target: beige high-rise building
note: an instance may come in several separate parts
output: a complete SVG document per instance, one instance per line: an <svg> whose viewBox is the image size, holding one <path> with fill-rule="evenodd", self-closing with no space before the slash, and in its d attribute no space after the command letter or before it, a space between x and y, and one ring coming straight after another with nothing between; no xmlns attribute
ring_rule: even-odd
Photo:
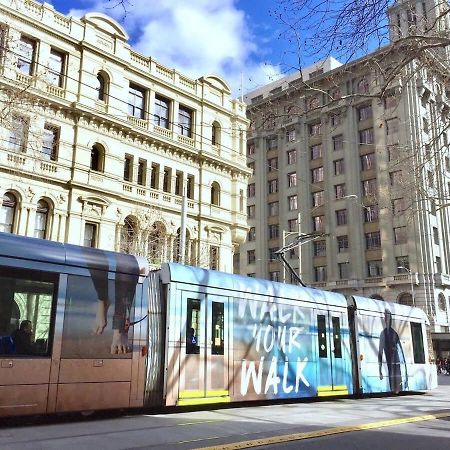
<svg viewBox="0 0 450 450"><path fill-rule="evenodd" d="M116 22L103 14L91 13L79 19L62 15L50 5L27 0L0 1L1 62L0 155L0 231L144 255L155 266L166 260L182 260L178 241L185 242L184 261L232 272L232 249L246 238L245 191L249 172L246 166L246 131L248 123L245 104L232 99L229 87L225 81L213 75L194 80L131 49L126 31Z"/></svg>
<svg viewBox="0 0 450 450"><path fill-rule="evenodd" d="M444 51L427 53L428 64L413 59L392 81L386 83L386 67L399 55L394 52L387 57L387 47L344 66L332 58L313 65L299 73L283 78L247 95L248 115L252 122L247 145L247 162L253 173L248 189L249 230L247 240L235 258L235 270L247 275L288 282L292 279L273 253L297 237L298 233L313 234L315 239L287 252L286 257L307 285L354 295L377 296L387 300L416 305L427 311L437 345L440 338L449 338L450 258L450 207L450 152L448 148L450 111L449 61ZM435 19L433 2L406 2L397 4L388 13L396 25L392 27L392 40L409 29L405 26L414 7L416 24ZM439 351L450 352L448 342Z"/></svg>

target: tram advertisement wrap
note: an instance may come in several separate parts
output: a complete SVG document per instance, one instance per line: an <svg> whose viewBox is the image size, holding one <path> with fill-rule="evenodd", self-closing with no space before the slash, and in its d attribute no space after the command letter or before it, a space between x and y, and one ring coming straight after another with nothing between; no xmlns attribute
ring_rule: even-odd
<svg viewBox="0 0 450 450"><path fill-rule="evenodd" d="M293 305L279 304L275 302L264 302L241 299L234 299L234 364L236 377L240 382L240 393L243 398L284 398L310 396L315 394L315 364L311 361L312 349L314 338L310 328L311 310Z"/></svg>
<svg viewBox="0 0 450 450"><path fill-rule="evenodd" d="M139 266L135 257L123 254L114 254L96 250L94 254L91 249L90 254L85 250L80 257L85 257L88 268L87 276L70 275L68 279L63 335L62 356L66 358L131 358L132 330L130 326L133 320L133 305L139 274Z"/></svg>
<svg viewBox="0 0 450 450"><path fill-rule="evenodd" d="M360 352L363 357L364 370L363 383L364 392L392 392L396 393L411 389L408 383L408 362L412 362L412 347L409 321L393 320L391 312L386 310L383 317L377 316L360 318L359 324L360 330Z"/></svg>

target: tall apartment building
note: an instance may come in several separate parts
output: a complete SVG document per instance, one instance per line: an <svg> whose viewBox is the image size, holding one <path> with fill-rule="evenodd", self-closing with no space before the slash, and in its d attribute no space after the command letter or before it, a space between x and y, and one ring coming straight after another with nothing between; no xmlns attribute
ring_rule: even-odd
<svg viewBox="0 0 450 450"><path fill-rule="evenodd" d="M0 156L0 231L144 255L156 266L165 260L180 260L178 241L185 242L184 261L232 272L233 247L246 239L245 191L249 172L245 156L247 120L245 104L231 98L230 89L226 82L214 75L193 80L131 49L126 32L117 22L102 14L92 13L78 19L60 14L50 5L27 0L10 1L0 0L1 65Z"/></svg>
<svg viewBox="0 0 450 450"><path fill-rule="evenodd" d="M355 295L373 296L422 307L428 314L436 340L449 331L450 263L449 207L450 189L449 113L450 107L449 60L444 52L427 53L429 65L414 59L388 84L382 69L400 55L394 51L385 56L392 45L344 66L329 58L302 71L277 81L249 94L246 99L251 126L248 136L247 151L248 166L254 171L248 189L249 230L247 240L235 258L236 271L252 276L292 282L273 253L300 233L316 233L316 239L286 253L288 260L308 285ZM409 30L411 7L415 8L414 23L433 19L433 2L406 2L397 4L388 12L396 24L392 28L392 41Z"/></svg>

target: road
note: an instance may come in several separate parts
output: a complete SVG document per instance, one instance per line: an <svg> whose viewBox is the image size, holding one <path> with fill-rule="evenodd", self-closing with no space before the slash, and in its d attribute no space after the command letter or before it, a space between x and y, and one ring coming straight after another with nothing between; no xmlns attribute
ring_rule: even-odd
<svg viewBox="0 0 450 450"><path fill-rule="evenodd" d="M210 447L217 449L230 450L240 448L263 448L357 450L421 450L429 448L433 450L448 450L450 446L450 376L439 376L439 387L429 393L392 397L334 400L234 408L161 414L110 415L81 420L70 418L37 421L34 417L0 424L0 450L32 449L97 450L104 448L111 450L137 450L152 449L179 450Z"/></svg>

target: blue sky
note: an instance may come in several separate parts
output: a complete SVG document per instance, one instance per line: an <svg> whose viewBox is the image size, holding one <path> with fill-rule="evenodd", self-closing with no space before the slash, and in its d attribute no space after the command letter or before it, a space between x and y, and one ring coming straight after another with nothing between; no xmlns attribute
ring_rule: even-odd
<svg viewBox="0 0 450 450"><path fill-rule="evenodd" d="M126 17L120 5L112 9L115 0L46 0L52 3L57 11L79 17L88 12L103 12L117 19L131 36L131 44L139 52L151 56L163 64L177 69L194 79L207 74L216 74L224 78L232 87L234 96L240 95L241 73L244 86L244 92L253 90L274 80L289 70L292 64L289 57L289 44L284 40L279 38L281 27L270 13L276 6L276 0L130 0Z"/></svg>

